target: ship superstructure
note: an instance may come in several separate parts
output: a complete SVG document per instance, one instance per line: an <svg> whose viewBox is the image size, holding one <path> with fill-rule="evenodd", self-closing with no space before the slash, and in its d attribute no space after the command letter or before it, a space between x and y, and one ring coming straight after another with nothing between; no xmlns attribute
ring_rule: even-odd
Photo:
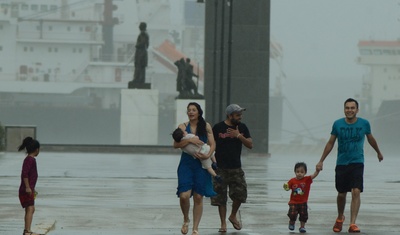
<svg viewBox="0 0 400 235"><path fill-rule="evenodd" d="M363 83L361 96L367 105L367 109L370 113L376 115L383 101L400 100L400 94L399 90L400 84L400 41L359 41L358 46L360 54L357 60L358 63L367 66L368 72L363 77Z"/></svg>
<svg viewBox="0 0 400 235"><path fill-rule="evenodd" d="M133 70L132 60L134 52L136 37L139 32L137 27L140 21L146 21L151 39L151 46L149 50L150 58L147 74L154 88L159 88L165 92L175 94L174 86L165 86L164 81L157 87L158 78L163 77L175 84L175 73L173 63L177 56L197 56L192 59L197 67L202 66L195 61L202 61L200 49L203 45L199 45L203 36L198 37L190 43L185 41L191 37L194 32L198 34L202 32L200 26L192 27L186 25L184 17L185 7L190 9L191 4L184 4L174 1L133 1L129 3L133 14L128 16L116 12L123 12L123 5L118 7L118 1L106 0L92 0L26 1L3 0L0 3L0 91L2 95L10 97L11 93L34 94L72 94L88 96L94 102L101 100L101 107L106 108L119 106L119 90L127 87L128 82L132 80ZM158 48L167 41L174 48L166 54L159 53L153 48ZM115 32L118 28L131 23L128 32ZM12 95L14 99L19 99L16 95ZM154 60L152 54L158 55ZM180 52L185 50L187 55Z"/></svg>

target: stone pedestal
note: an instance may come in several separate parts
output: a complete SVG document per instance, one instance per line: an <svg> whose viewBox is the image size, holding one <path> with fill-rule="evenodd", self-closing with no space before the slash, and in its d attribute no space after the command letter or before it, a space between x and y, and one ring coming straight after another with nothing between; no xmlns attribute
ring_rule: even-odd
<svg viewBox="0 0 400 235"><path fill-rule="evenodd" d="M136 89L122 89L121 93L120 140L121 145L158 145L158 112L159 94L158 90Z"/></svg>
<svg viewBox="0 0 400 235"><path fill-rule="evenodd" d="M136 83L132 81L128 82L128 89L151 89L151 84L149 83Z"/></svg>
<svg viewBox="0 0 400 235"><path fill-rule="evenodd" d="M207 123L207 120L205 114L205 100L203 99L195 99L197 100L189 99L176 99L175 102L176 111L175 120L175 125L174 129L178 127L178 125L184 122L186 122L188 121L187 112L187 107L190 102L194 102L198 103L201 107L203 111L203 116Z"/></svg>

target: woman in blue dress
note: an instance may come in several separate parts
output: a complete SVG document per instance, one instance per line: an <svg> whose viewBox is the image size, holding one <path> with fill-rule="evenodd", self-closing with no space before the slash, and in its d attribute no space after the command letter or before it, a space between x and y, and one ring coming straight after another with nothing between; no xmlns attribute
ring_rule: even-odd
<svg viewBox="0 0 400 235"><path fill-rule="evenodd" d="M208 154L204 154L198 153L193 156L186 153L182 152L180 161L177 172L178 176L178 182L177 195L180 199L180 205L184 221L181 230L181 234L187 234L189 229L190 217L189 219L190 199L193 195L193 230L192 235L198 235L198 228L203 211L203 196L209 197L217 195L213 190L211 175L204 169L202 167L200 160L209 158L216 148L211 125L204 120L203 116L203 111L198 103L192 102L187 105L187 113L189 121L179 125L179 128L193 134L197 135L200 139L192 138L178 142L174 141L173 148L181 148L190 143L198 145L202 145L206 143L211 146Z"/></svg>

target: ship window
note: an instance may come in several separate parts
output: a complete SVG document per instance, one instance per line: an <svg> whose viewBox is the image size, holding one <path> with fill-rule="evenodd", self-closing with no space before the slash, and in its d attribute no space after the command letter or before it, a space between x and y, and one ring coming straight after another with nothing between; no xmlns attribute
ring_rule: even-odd
<svg viewBox="0 0 400 235"><path fill-rule="evenodd" d="M29 10L29 5L27 4L22 4L21 6L21 10Z"/></svg>
<svg viewBox="0 0 400 235"><path fill-rule="evenodd" d="M26 47L24 47L24 52L27 52L28 50L28 48Z"/></svg>
<svg viewBox="0 0 400 235"><path fill-rule="evenodd" d="M387 72L387 68L385 68L387 67L383 68L383 72L386 73Z"/></svg>
<svg viewBox="0 0 400 235"><path fill-rule="evenodd" d="M34 11L38 11L38 5L34 4L32 5L31 6L31 10Z"/></svg>
<svg viewBox="0 0 400 235"><path fill-rule="evenodd" d="M9 4L5 3L3 3L0 5L2 9L8 9L9 8Z"/></svg>
<svg viewBox="0 0 400 235"><path fill-rule="evenodd" d="M50 10L52 11L56 11L58 9L57 5L50 5Z"/></svg>
<svg viewBox="0 0 400 235"><path fill-rule="evenodd" d="M52 52L52 48L50 46L48 49L48 52L52 53L50 52Z"/></svg>
<svg viewBox="0 0 400 235"><path fill-rule="evenodd" d="M360 49L360 54L363 55L371 55L372 53L370 49Z"/></svg>
<svg viewBox="0 0 400 235"><path fill-rule="evenodd" d="M13 10L18 10L19 9L19 5L17 4L13 4L11 5Z"/></svg>
<svg viewBox="0 0 400 235"><path fill-rule="evenodd" d="M0 30L4 29L3 28L3 25L0 24Z"/></svg>
<svg viewBox="0 0 400 235"><path fill-rule="evenodd" d="M54 52L58 52L58 48L54 48Z"/></svg>
<svg viewBox="0 0 400 235"><path fill-rule="evenodd" d="M385 55L394 55L395 54L394 50L384 49L383 51L382 49L382 54Z"/></svg>
<svg viewBox="0 0 400 235"><path fill-rule="evenodd" d="M67 31L71 31L71 27L69 25L67 28Z"/></svg>
<svg viewBox="0 0 400 235"><path fill-rule="evenodd" d="M41 5L40 8L41 11L48 11L48 6L46 5Z"/></svg>
<svg viewBox="0 0 400 235"><path fill-rule="evenodd" d="M2 72L2 67L0 67L0 72Z"/></svg>
<svg viewBox="0 0 400 235"><path fill-rule="evenodd" d="M30 51L33 52L33 47L30 47Z"/></svg>
<svg viewBox="0 0 400 235"><path fill-rule="evenodd" d="M52 26L48 26L49 31L52 31L53 27L52 29Z"/></svg>
<svg viewBox="0 0 400 235"><path fill-rule="evenodd" d="M374 49L373 52L374 55L381 55L382 53L383 52L379 49Z"/></svg>
<svg viewBox="0 0 400 235"><path fill-rule="evenodd" d="M3 49L2 45L1 47L0 45L0 51L4 50Z"/></svg>
<svg viewBox="0 0 400 235"><path fill-rule="evenodd" d="M73 53L76 53L76 48L73 48Z"/></svg>
<svg viewBox="0 0 400 235"><path fill-rule="evenodd" d="M79 48L79 53L82 53L83 49L81 48Z"/></svg>

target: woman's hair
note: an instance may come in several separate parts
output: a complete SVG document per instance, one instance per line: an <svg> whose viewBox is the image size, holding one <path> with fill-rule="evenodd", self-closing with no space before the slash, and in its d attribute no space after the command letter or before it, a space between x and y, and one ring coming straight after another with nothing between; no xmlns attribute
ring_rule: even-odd
<svg viewBox="0 0 400 235"><path fill-rule="evenodd" d="M196 135L201 136L207 136L206 123L202 115L203 115L203 111L198 103L194 102L190 102L187 107L188 108L192 105L196 107L198 111L199 115L198 120L196 131L198 133L195 133Z"/></svg>
<svg viewBox="0 0 400 235"><path fill-rule="evenodd" d="M31 137L26 137L23 141L21 145L18 147L18 151L23 151L21 150L26 149L26 151L28 154L33 152L40 148L40 143L36 140Z"/></svg>

